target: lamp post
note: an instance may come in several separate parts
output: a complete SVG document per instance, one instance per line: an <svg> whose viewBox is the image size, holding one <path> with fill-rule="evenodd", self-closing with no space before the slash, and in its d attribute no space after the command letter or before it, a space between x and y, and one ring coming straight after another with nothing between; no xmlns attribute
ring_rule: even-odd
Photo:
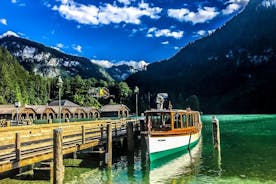
<svg viewBox="0 0 276 184"><path fill-rule="evenodd" d="M136 86L135 85L134 92L136 96L136 119L138 116L138 100L139 88Z"/></svg>
<svg viewBox="0 0 276 184"><path fill-rule="evenodd" d="M61 123L61 90L63 83L63 82L60 76L59 77L57 83L59 90L59 123Z"/></svg>
<svg viewBox="0 0 276 184"><path fill-rule="evenodd" d="M15 102L14 105L16 109L16 120L18 126L19 124L19 108L21 104L19 103L21 102Z"/></svg>

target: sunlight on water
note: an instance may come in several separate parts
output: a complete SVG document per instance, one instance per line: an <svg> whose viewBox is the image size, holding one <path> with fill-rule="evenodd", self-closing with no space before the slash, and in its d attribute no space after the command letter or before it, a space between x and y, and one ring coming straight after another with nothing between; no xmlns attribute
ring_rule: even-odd
<svg viewBox="0 0 276 184"><path fill-rule="evenodd" d="M212 142L212 133L211 116L202 116L204 126L200 142L189 152L176 154L166 158L150 164L145 151L143 144L138 146L134 154L127 155L123 154L114 158L114 163L111 171L103 167L99 167L97 163L91 163L91 159L88 158L72 161L77 163L77 166L71 163L71 159L66 159L65 162L71 164L71 167L66 167L65 183L72 184L116 183L120 184L137 183L144 183L157 184L155 183L176 184L181 183L188 184L219 183L226 184L230 183L253 184L276 184L276 115L217 115L220 121L221 139L221 161L219 160L217 151L213 149ZM31 183L28 180L23 181L11 179L0 180L0 183ZM32 183L47 183L49 182L37 181Z"/></svg>

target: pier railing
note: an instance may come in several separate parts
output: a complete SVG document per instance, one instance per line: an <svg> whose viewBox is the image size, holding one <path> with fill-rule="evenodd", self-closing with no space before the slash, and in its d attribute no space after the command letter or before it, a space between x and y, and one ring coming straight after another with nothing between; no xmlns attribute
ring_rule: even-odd
<svg viewBox="0 0 276 184"><path fill-rule="evenodd" d="M10 127L0 128L0 174L7 171L29 165L46 160L53 159L53 130L60 127L62 131L63 142L62 146L63 151L63 155L71 153L96 146L106 141L106 125L111 123L113 137L126 135L127 127L127 122L132 122L133 125L137 125L137 121L133 120L119 119L121 120L101 120L86 122L68 123L24 126L18 127ZM138 126L133 126L137 129Z"/></svg>

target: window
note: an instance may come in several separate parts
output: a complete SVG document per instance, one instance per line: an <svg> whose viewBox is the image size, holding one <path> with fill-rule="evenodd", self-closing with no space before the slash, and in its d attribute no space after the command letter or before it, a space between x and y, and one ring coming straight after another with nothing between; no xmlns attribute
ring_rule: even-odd
<svg viewBox="0 0 276 184"><path fill-rule="evenodd" d="M188 127L189 127L193 126L194 120L193 121L193 116L194 115L190 114L188 116Z"/></svg>
<svg viewBox="0 0 276 184"><path fill-rule="evenodd" d="M153 131L165 131L170 129L171 127L171 121L170 114L168 113L157 113L153 114L154 113L147 115L147 120L148 124L150 121L151 125L150 125Z"/></svg>
<svg viewBox="0 0 276 184"><path fill-rule="evenodd" d="M174 116L174 128L181 128L180 115L181 114L176 113Z"/></svg>
<svg viewBox="0 0 276 184"><path fill-rule="evenodd" d="M182 128L187 128L186 117L186 115L184 114L182 114Z"/></svg>

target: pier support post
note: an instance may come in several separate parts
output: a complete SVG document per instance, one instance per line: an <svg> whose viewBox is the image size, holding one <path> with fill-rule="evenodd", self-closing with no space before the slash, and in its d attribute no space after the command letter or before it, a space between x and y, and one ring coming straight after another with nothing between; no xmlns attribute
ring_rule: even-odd
<svg viewBox="0 0 276 184"><path fill-rule="evenodd" d="M213 145L215 149L219 149L220 147L220 135L219 120L215 117L217 116L213 116L212 118L213 132Z"/></svg>
<svg viewBox="0 0 276 184"><path fill-rule="evenodd" d="M133 123L131 122L127 122L127 144L128 150L129 152L133 152L134 150L134 143L133 128Z"/></svg>
<svg viewBox="0 0 276 184"><path fill-rule="evenodd" d="M62 133L62 129L58 128L53 130L53 135L54 151L53 149L54 157L54 174L53 183L56 184L61 184L63 183L64 175L63 157L62 142L63 142Z"/></svg>
<svg viewBox="0 0 276 184"><path fill-rule="evenodd" d="M72 153L73 159L77 159L77 152L75 151Z"/></svg>
<svg viewBox="0 0 276 184"><path fill-rule="evenodd" d="M101 136L100 140L101 139L102 142L103 140L103 132L104 134L103 124L101 124L100 130Z"/></svg>
<svg viewBox="0 0 276 184"><path fill-rule="evenodd" d="M112 167L112 124L110 123L108 124L107 125L107 146L106 161L107 166L110 170Z"/></svg>
<svg viewBox="0 0 276 184"><path fill-rule="evenodd" d="M85 144L85 128L83 124L82 127L82 144Z"/></svg>
<svg viewBox="0 0 276 184"><path fill-rule="evenodd" d="M16 133L16 145L15 143L16 149L16 161L18 161L18 163L21 159L21 143L20 134L18 133Z"/></svg>
<svg viewBox="0 0 276 184"><path fill-rule="evenodd" d="M16 173L19 174L21 173L21 169L19 163L21 159L21 142L20 133L16 133L15 146L15 148L16 160L18 164L17 166Z"/></svg>

